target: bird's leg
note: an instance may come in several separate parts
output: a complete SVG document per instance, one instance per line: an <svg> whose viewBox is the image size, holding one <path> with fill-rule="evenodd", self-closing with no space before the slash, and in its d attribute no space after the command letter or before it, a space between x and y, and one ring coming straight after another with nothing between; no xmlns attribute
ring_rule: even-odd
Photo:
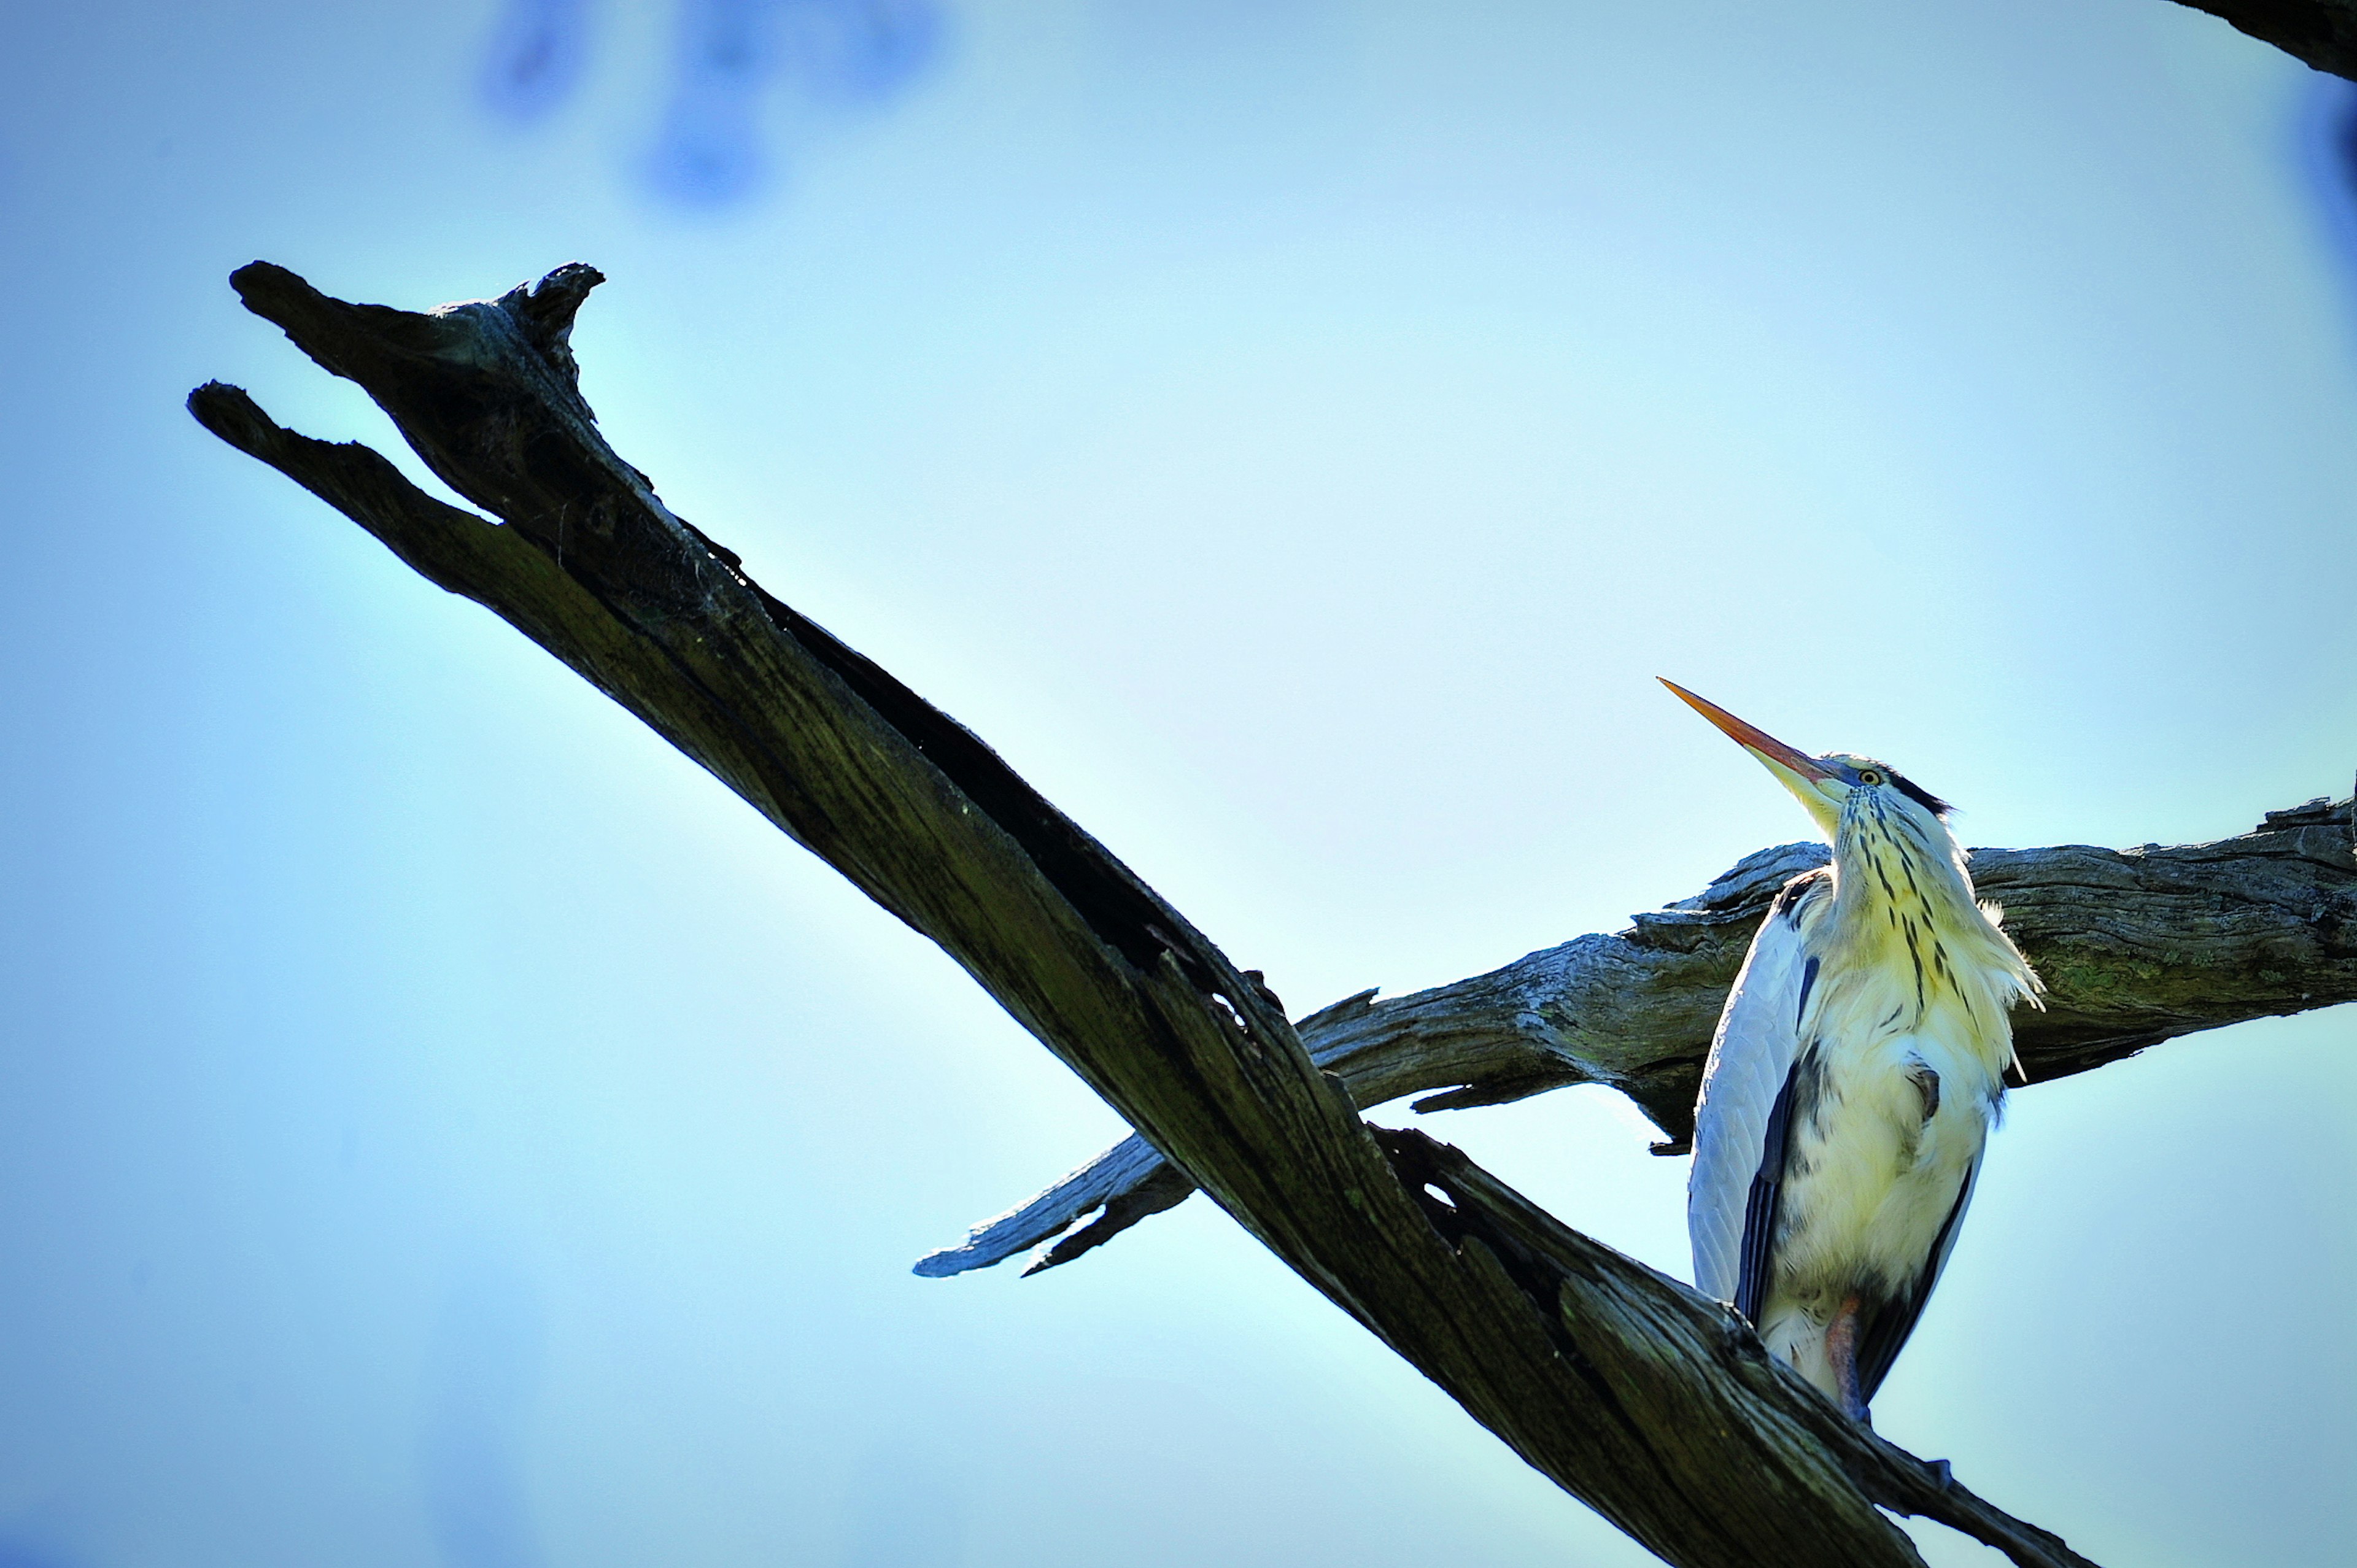
<svg viewBox="0 0 2357 1568"><path fill-rule="evenodd" d="M1844 1301L1825 1331L1824 1341L1829 1361L1836 1381L1840 1401L1846 1412L1857 1421L1866 1422L1871 1420L1862 1393L1856 1362L1861 1297L1858 1294L1852 1293Z"/></svg>

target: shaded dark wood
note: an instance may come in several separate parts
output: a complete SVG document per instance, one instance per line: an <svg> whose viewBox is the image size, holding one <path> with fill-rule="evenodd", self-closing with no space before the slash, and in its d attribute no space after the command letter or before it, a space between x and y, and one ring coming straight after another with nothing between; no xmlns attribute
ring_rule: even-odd
<svg viewBox="0 0 2357 1568"><path fill-rule="evenodd" d="M2357 0L2178 0L2181 4L2225 20L2236 29L2284 50L2316 70L2357 80Z"/></svg>
<svg viewBox="0 0 2357 1568"><path fill-rule="evenodd" d="M1972 851L1972 875L2049 985L2046 1011L2016 1010L2017 1044L2032 1084L2084 1071L2190 1032L2357 1000L2357 867L2351 801L2319 800L2268 815L2252 832L2211 843L2119 851L2082 846ZM1317 1062L1340 1078L1363 1109L1415 1093L1420 1112L1497 1103L1577 1083L1602 1083L1628 1092L1669 1135L1656 1152L1684 1154L1709 1035L1755 929L1782 883L1828 859L1821 843L1758 851L1695 896L1646 915L1618 934L1585 936L1481 975L1387 1002L1365 992L1302 1019L1296 1027ZM1183 1197L1147 1143L1132 1135L1033 1198L920 1262L916 1272L938 1277L991 1264L1047 1241L1102 1207L1103 1213L1026 1270L1065 1262ZM1133 1201L1151 1183L1154 1203Z"/></svg>
<svg viewBox="0 0 2357 1568"><path fill-rule="evenodd" d="M500 298L417 314L328 299L284 269L254 263L234 276L242 296L323 365L361 383L453 489L501 518L496 524L425 496L367 447L323 443L281 429L240 390L209 383L189 399L205 427L313 489L436 583L486 605L609 693L951 956L1254 1235L1544 1472L1670 1562L1701 1567L1919 1563L1880 1507L1923 1512L2039 1566L2083 1561L1849 1424L1814 1391L1767 1358L1727 1309L1542 1216L1458 1156L1372 1134L1339 1082L1318 1070L1272 996L972 736L758 586L607 446L577 391L566 331L596 274L576 265Z"/></svg>

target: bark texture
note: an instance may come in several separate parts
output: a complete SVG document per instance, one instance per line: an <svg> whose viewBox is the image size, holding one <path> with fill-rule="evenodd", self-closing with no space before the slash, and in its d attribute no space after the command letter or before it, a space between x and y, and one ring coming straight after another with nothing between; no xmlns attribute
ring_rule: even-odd
<svg viewBox="0 0 2357 1568"><path fill-rule="evenodd" d="M2003 905L2007 928L2049 985L2045 1012L2016 1009L2016 1044L2031 1084L2083 1071L2189 1033L2357 999L2357 855L2352 855L2352 803L2320 800L2268 815L2252 832L2212 843L2117 851L2080 845L1972 851L1971 872L1983 897ZM1619 934L1585 936L1484 974L1388 1002L1364 992L1302 1019L1296 1027L1319 1066L1340 1077L1362 1109L1419 1092L1418 1111L1500 1103L1569 1084L1598 1082L1627 1091L1670 1136L1655 1152L1685 1153L1700 1073L1719 1010L1768 902L1789 877L1826 863L1825 845L1797 843L1754 853L1695 897L1642 915ZM1185 1182L1143 1140L1132 1135L1028 1201L917 1262L918 1273L941 1277L990 1265L1062 1234L1026 1273L1069 1262L1189 1195ZM1101 1208L1104 1212L1068 1236L1061 1233Z"/></svg>
<svg viewBox="0 0 2357 1568"><path fill-rule="evenodd" d="M435 471L499 523L426 497L365 446L322 443L280 428L241 391L212 382L190 396L192 413L221 438L287 474L361 524L430 580L486 605L622 703L953 959L1241 1224L1536 1466L1669 1562L1700 1567L1920 1563L1882 1509L1932 1516L2034 1565L2081 1563L2054 1536L2013 1520L1847 1419L1778 1361L1730 1310L1555 1222L1451 1151L1418 1137L1370 1131L1339 1081L1320 1070L1266 991L967 732L746 577L734 558L662 505L645 478L608 447L579 393L567 333L597 273L576 263L502 297L417 313L329 299L285 269L254 263L232 278L248 306L373 397Z"/></svg>

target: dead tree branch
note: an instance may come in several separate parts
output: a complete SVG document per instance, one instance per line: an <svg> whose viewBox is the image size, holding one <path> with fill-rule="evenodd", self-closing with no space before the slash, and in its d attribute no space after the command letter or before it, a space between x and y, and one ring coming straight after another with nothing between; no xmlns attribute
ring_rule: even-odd
<svg viewBox="0 0 2357 1568"><path fill-rule="evenodd" d="M2357 81L2357 0L2178 0L2180 4L2219 17L2244 34L2273 45L2317 70Z"/></svg>
<svg viewBox="0 0 2357 1568"><path fill-rule="evenodd" d="M2047 1011L2016 1014L2017 1044L2032 1084L2087 1070L2187 1033L2357 1000L2357 855L2352 855L2352 803L2321 800L2268 815L2253 832L2212 843L2115 851L2079 845L1971 852L1977 888L2005 908L2007 925L2050 985ZM1826 862L1822 843L1782 844L1749 856L1697 896L1645 915L1619 934L1585 936L1484 974L1388 1002L1363 992L1296 1024L1315 1061L1341 1079L1361 1109L1420 1092L1419 1112L1499 1103L1576 1083L1602 1083L1628 1092L1671 1137L1656 1152L1684 1153L1704 1058L1717 1014L1768 901L1790 876ZM1187 1183L1134 1134L1028 1201L917 1263L917 1273L938 1277L991 1265L1057 1236L1099 1208L1104 1212L1042 1254L1026 1273L1069 1262L1189 1195Z"/></svg>
<svg viewBox="0 0 2357 1568"><path fill-rule="evenodd" d="M579 393L567 338L576 310L599 274L576 263L501 298L420 314L329 299L285 269L255 263L232 279L244 300L323 365L366 389L436 473L502 524L427 498L366 446L322 443L278 427L240 390L209 383L189 399L205 427L327 499L431 580L489 607L640 716L952 958L1253 1234L1539 1468L1671 1563L1704 1567L1920 1563L1882 1509L1932 1516L2041 1568L2083 1563L2054 1537L2007 1517L1856 1424L1773 1359L1729 1310L1555 1223L1453 1153L1419 1138L1373 1134L1259 985L969 733L753 583L607 446Z"/></svg>

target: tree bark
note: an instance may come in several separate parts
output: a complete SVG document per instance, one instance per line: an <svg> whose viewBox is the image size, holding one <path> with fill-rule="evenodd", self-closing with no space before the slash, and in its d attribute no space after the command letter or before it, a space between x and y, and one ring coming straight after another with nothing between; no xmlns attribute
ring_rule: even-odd
<svg viewBox="0 0 2357 1568"><path fill-rule="evenodd" d="M281 268L254 263L232 278L249 308L281 326L316 361L366 389L436 473L505 526L426 497L365 446L324 444L278 427L242 391L210 382L189 398L195 417L230 444L277 467L351 517L430 580L486 605L620 702L953 959L1242 1225L1543 1471L1671 1563L1703 1567L1920 1563L1882 1509L1932 1516L2037 1566L2083 1563L2056 1537L2011 1519L1848 1419L1776 1359L1732 1311L1556 1223L1444 1146L1366 1127L1340 1082L1321 1072L1265 991L964 729L745 577L735 558L662 505L648 480L608 448L579 393L567 333L597 273L576 263L504 296L422 314L335 301Z"/></svg>
<svg viewBox="0 0 2357 1568"><path fill-rule="evenodd" d="M2014 1020L2021 1061L2032 1084L2087 1070L2187 1033L2357 1000L2357 867L2351 802L2320 800L2268 815L2253 832L2212 843L2115 851L2079 845L1971 852L1976 888L2004 907L2007 926L2049 985L2045 1011L2017 1010ZM1603 1083L1628 1092L1668 1135L1656 1153L1685 1153L1701 1069L1719 1009L1768 902L1789 877L1825 863L1827 848L1813 843L1778 846L1749 856L1698 895L1635 918L1621 933L1582 937L1488 973L1385 1003L1363 992L1302 1019L1296 1027L1316 1062L1340 1079L1362 1109L1420 1092L1419 1112L1499 1103L1575 1083ZM916 1273L939 1278L993 1264L1060 1235L1101 1207L1104 1213L1060 1240L1024 1272L1068 1262L1189 1195L1189 1184L1134 1134L1027 1202L917 1262Z"/></svg>

